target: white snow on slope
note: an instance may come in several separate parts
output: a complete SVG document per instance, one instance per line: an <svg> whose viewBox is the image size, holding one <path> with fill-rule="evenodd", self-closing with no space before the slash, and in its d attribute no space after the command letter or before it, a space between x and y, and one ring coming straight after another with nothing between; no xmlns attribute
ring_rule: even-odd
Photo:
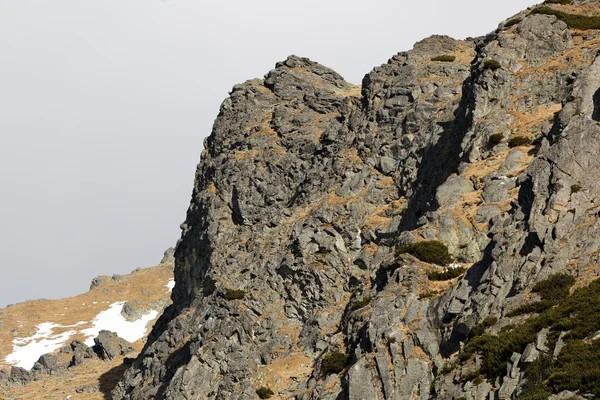
<svg viewBox="0 0 600 400"><path fill-rule="evenodd" d="M165 286L169 289L169 293L174 288L175 284L175 280L173 279L171 279Z"/></svg>
<svg viewBox="0 0 600 400"><path fill-rule="evenodd" d="M13 339L13 351L5 359L6 363L30 370L41 355L55 351L67 343L70 337L79 333L85 335L85 343L89 346L94 345L94 339L102 329L114 332L119 336L130 342L134 342L140 339L145 335L148 323L157 317L158 312L154 309L135 322L129 322L122 316L121 312L125 302L117 302L110 305L109 309L101 312L91 321L92 327L80 330L71 329L61 334L54 334L53 329L58 328L74 328L91 322L82 321L72 325L59 325L52 322L45 322L36 326L36 333L29 337Z"/></svg>
<svg viewBox="0 0 600 400"><path fill-rule="evenodd" d="M31 369L40 356L47 353L52 352L63 346L70 336L74 335L76 331L70 330L57 335L53 334L53 329L61 327L60 325L50 322L45 322L36 326L36 333L29 337L13 339L13 352L8 355L5 360L8 364L15 365L22 368Z"/></svg>
<svg viewBox="0 0 600 400"><path fill-rule="evenodd" d="M153 310L136 321L132 322L127 321L121 314L125 302L117 302L110 305L109 309L99 313L92 322L93 326L80 332L86 336L85 344L89 346L94 345L94 339L102 329L114 332L122 338L130 342L134 342L140 339L145 335L148 323L154 319L158 314L157 310Z"/></svg>

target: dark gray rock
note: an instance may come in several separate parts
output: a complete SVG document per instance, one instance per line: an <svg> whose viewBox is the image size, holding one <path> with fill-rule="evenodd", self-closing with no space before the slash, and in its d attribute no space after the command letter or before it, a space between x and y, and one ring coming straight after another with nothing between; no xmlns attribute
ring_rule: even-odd
<svg viewBox="0 0 600 400"><path fill-rule="evenodd" d="M174 264L175 260L174 258L175 250L175 249L171 247L172 248L168 248L164 253L163 257L160 262L160 264Z"/></svg>
<svg viewBox="0 0 600 400"><path fill-rule="evenodd" d="M116 356L128 354L134 350L130 343L116 335L116 333L104 330L102 330L94 340L95 344L94 349L95 353L103 360L113 360Z"/></svg>
<svg viewBox="0 0 600 400"><path fill-rule="evenodd" d="M26 384L32 380L33 378L30 372L23 368L13 366L12 368L11 366L10 380L11 382L21 384Z"/></svg>

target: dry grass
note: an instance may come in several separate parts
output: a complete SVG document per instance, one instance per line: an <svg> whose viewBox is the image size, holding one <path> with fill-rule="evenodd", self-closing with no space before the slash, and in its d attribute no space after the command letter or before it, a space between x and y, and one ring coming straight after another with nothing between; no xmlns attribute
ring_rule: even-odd
<svg viewBox="0 0 600 400"><path fill-rule="evenodd" d="M141 269L130 274L121 276L117 281L105 275L101 285L81 295L58 300L35 300L17 304L0 311L0 368L9 369L8 365L4 362L4 358L12 352L12 342L15 337L28 337L35 333L37 325L44 322L52 322L62 325L71 325L81 321L90 321L77 328L83 329L91 327L91 322L96 315L102 311L107 310L112 303L120 301L133 301L149 309L151 303L170 299L170 293L165 285L173 278L171 265L164 264L151 268ZM9 388L0 388L4 399L64 399L68 395L73 395L72 399L102 399L102 393L87 393L79 395L74 393L77 387L98 385L100 376L121 364L122 357L109 362L95 360L87 362L80 366L42 379L24 386L16 386ZM140 351L146 338L134 343L134 349ZM57 334L73 328L57 328L52 331ZM67 343L74 339L83 340L82 335L74 335L68 339Z"/></svg>
<svg viewBox="0 0 600 400"><path fill-rule="evenodd" d="M264 386L270 388L276 394L270 399L282 399L278 394L279 391L285 391L289 388L297 385L295 382L296 380L303 381L307 380L311 373L313 364L312 360L304 355L299 348L287 356L276 360L269 365L260 367L255 376L256 387Z"/></svg>
<svg viewBox="0 0 600 400"><path fill-rule="evenodd" d="M516 131L518 135L530 136L534 127L538 127L547 121L551 121L554 117L555 114L561 110L562 106L561 104L555 104L548 106L540 106L532 112L522 112L514 111L510 113L513 117L513 120L509 127L512 131Z"/></svg>

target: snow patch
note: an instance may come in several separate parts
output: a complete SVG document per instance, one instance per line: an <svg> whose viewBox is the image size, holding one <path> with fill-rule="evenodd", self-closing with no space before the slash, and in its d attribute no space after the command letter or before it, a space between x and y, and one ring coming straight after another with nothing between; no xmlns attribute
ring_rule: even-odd
<svg viewBox="0 0 600 400"><path fill-rule="evenodd" d="M36 333L29 337L13 339L13 351L5 359L6 363L27 369L31 369L40 356L47 353L52 352L62 347L69 337L77 333L76 331L70 330L60 334L54 334L52 330L63 326L50 322L45 322L36 326Z"/></svg>
<svg viewBox="0 0 600 400"><path fill-rule="evenodd" d="M175 284L175 280L173 279L171 279L165 286L169 289L169 293L174 288Z"/></svg>
<svg viewBox="0 0 600 400"><path fill-rule="evenodd" d="M101 312L91 321L80 321L72 325L61 325L51 322L45 322L36 326L36 333L30 337L14 338L12 352L4 358L6 363L30 370L41 355L53 352L60 348L73 336L79 334L85 335L85 342L89 347L94 345L94 339L102 329L114 332L119 336L130 342L134 342L140 339L145 335L148 323L157 317L158 313L155 309L133 322L126 321L121 314L125 301L112 303L107 310ZM92 323L91 328L81 329L71 329L59 334L54 334L54 328L73 328Z"/></svg>
<svg viewBox="0 0 600 400"><path fill-rule="evenodd" d="M157 310L153 310L136 321L132 322L127 321L121 314L125 302L117 302L110 305L109 309L101 312L96 316L92 322L93 326L80 332L86 336L85 344L89 346L95 345L93 339L98 335L101 330L106 330L114 332L119 336L130 342L134 342L140 339L145 335L147 328L147 324L158 316Z"/></svg>

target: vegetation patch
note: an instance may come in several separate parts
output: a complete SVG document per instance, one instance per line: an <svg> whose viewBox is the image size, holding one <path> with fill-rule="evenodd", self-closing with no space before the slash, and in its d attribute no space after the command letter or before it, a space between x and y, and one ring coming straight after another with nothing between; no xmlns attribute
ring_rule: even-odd
<svg viewBox="0 0 600 400"><path fill-rule="evenodd" d="M489 380L505 375L507 362L514 352L522 353L527 345L536 341L538 332L549 327L548 344L551 353L562 331L566 333L563 338L565 345L556 359L550 354L541 353L540 357L525 368L527 383L521 399L534 400L547 398L550 394L568 390L595 397L600 396L600 353L600 340L591 340L600 329L600 280L594 281L586 287L577 289L569 296L568 291L573 282L573 277L563 274L557 274L537 284L534 288L545 301L553 296L558 298L554 306L516 326L507 327L497 335L485 334L473 337L467 342L460 356L461 362L468 359L477 352L481 357L481 371Z"/></svg>
<svg viewBox="0 0 600 400"><path fill-rule="evenodd" d="M427 290L419 295L421 299L432 298L437 296L441 293L439 291L435 290Z"/></svg>
<svg viewBox="0 0 600 400"><path fill-rule="evenodd" d="M456 56L452 55L441 55L431 58L431 61L448 62L453 62L456 60Z"/></svg>
<svg viewBox="0 0 600 400"><path fill-rule="evenodd" d="M512 138L511 138L508 143L510 148L516 147L530 145L531 143L531 139L525 136L517 136Z"/></svg>
<svg viewBox="0 0 600 400"><path fill-rule="evenodd" d="M263 386L256 390L256 393L260 399L268 399L274 395L274 392L269 388Z"/></svg>
<svg viewBox="0 0 600 400"><path fill-rule="evenodd" d="M504 136L503 134L499 133L498 133L490 136L488 140L488 145L490 148L495 146L499 144L503 140Z"/></svg>
<svg viewBox="0 0 600 400"><path fill-rule="evenodd" d="M532 14L553 15L557 17L560 20L566 23L569 28L584 30L593 29L600 29L600 16L592 16L575 14L571 14L560 11L547 6L541 6L536 8L532 12Z"/></svg>
<svg viewBox="0 0 600 400"><path fill-rule="evenodd" d="M515 17L509 20L504 24L504 28L508 28L517 24L521 21L520 17Z"/></svg>
<svg viewBox="0 0 600 400"><path fill-rule="evenodd" d="M441 271L430 271L427 275L429 280L434 281L445 281L450 280L463 275L466 270L460 266L454 267L448 267Z"/></svg>
<svg viewBox="0 0 600 400"><path fill-rule="evenodd" d="M483 64L485 69L488 69L493 71L498 69L501 68L501 64L497 61L492 59L486 59Z"/></svg>
<svg viewBox="0 0 600 400"><path fill-rule="evenodd" d="M243 290L239 289L235 289L225 288L225 291L224 295L227 300L240 300L244 298L246 294L247 293Z"/></svg>
<svg viewBox="0 0 600 400"><path fill-rule="evenodd" d="M371 303L372 299L372 297L370 296L366 296L361 299L357 301L352 305L351 310L354 311L361 309L365 307Z"/></svg>
<svg viewBox="0 0 600 400"><path fill-rule="evenodd" d="M488 317L484 319L484 321L477 325L472 328L470 333L470 337L480 336L480 335L484 334L486 329L492 326L497 322L497 318L495 317Z"/></svg>
<svg viewBox="0 0 600 400"><path fill-rule="evenodd" d="M410 254L422 261L427 263L431 263L443 266L447 265L452 262L452 258L449 253L446 245L439 241L423 241L402 246L396 250L396 256L406 253Z"/></svg>
<svg viewBox="0 0 600 400"><path fill-rule="evenodd" d="M327 354L323 359L321 365L322 371L327 374L336 373L342 372L347 363L349 358L346 354L337 351Z"/></svg>
<svg viewBox="0 0 600 400"><path fill-rule="evenodd" d="M547 0L542 4L558 4L567 5L572 4L573 0Z"/></svg>
<svg viewBox="0 0 600 400"><path fill-rule="evenodd" d="M574 184L569 188L571 189L571 193L575 193L579 192L582 188L582 186L578 184Z"/></svg>

